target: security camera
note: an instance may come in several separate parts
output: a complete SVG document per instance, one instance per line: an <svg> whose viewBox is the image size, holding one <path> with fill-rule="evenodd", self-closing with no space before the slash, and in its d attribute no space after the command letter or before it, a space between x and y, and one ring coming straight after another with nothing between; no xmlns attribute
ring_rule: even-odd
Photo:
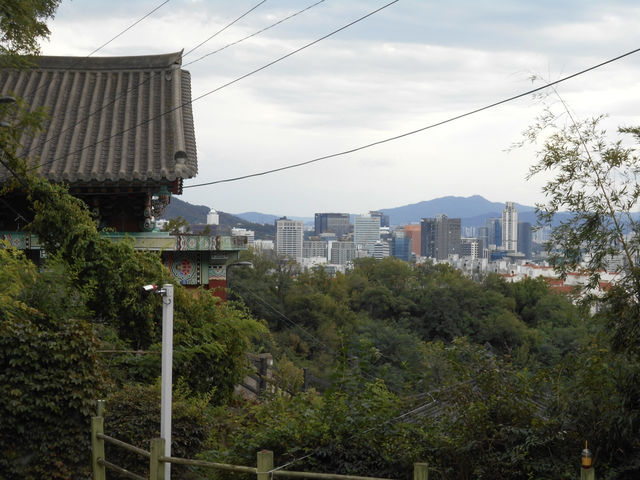
<svg viewBox="0 0 640 480"><path fill-rule="evenodd" d="M156 291L157 287L157 286L153 284L148 284L150 285L145 285L141 287L144 293L151 293Z"/></svg>

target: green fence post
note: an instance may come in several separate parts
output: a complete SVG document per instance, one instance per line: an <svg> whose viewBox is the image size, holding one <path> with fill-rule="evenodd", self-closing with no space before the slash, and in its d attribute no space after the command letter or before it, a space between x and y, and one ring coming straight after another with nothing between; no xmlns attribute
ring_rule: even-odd
<svg viewBox="0 0 640 480"><path fill-rule="evenodd" d="M269 480L269 473L273 468L273 451L263 450L257 453L257 480Z"/></svg>
<svg viewBox="0 0 640 480"><path fill-rule="evenodd" d="M594 468L590 468L586 469L585 468L581 468L581 480L595 480L595 470Z"/></svg>
<svg viewBox="0 0 640 480"><path fill-rule="evenodd" d="M103 424L104 420L100 415L99 417L92 417L91 428L92 459L93 479L96 480L106 480L106 470L104 466L99 464L98 461L100 459L105 460L105 448L104 439L98 438L98 434L104 434Z"/></svg>
<svg viewBox="0 0 640 480"><path fill-rule="evenodd" d="M149 480L165 480L165 472L164 463L159 460L164 455L165 447L165 439L161 438L155 438L151 440L150 453L150 473Z"/></svg>
<svg viewBox="0 0 640 480"><path fill-rule="evenodd" d="M96 416L99 417L104 417L105 405L105 400L97 400L97 410Z"/></svg>
<svg viewBox="0 0 640 480"><path fill-rule="evenodd" d="M414 463L414 480L428 480L428 464L426 463Z"/></svg>

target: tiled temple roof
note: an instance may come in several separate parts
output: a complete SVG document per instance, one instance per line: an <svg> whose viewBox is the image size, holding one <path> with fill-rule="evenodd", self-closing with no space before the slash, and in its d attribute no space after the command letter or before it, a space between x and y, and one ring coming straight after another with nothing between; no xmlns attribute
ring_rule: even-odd
<svg viewBox="0 0 640 480"><path fill-rule="evenodd" d="M28 70L0 70L0 94L21 97L34 108L46 106L51 117L46 123L44 132L34 137L21 136L23 150L17 154L22 157L27 156L30 166L40 165L37 171L51 181L75 184L123 184L156 181L178 181L195 176L197 171L196 149L191 99L190 73L181 69L181 52L171 54L127 57L35 57L36 66ZM12 175L0 164L0 184Z"/></svg>

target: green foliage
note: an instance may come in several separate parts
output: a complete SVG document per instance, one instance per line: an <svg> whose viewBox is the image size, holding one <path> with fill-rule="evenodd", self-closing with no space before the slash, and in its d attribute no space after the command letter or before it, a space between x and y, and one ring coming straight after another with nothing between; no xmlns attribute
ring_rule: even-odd
<svg viewBox="0 0 640 480"><path fill-rule="evenodd" d="M610 325L615 332L614 343L616 347L636 352L640 351L640 330L637 326L640 294L640 271L637 260L640 249L640 225L633 213L637 208L640 197L640 187L637 182L640 165L637 148L626 139L631 136L636 145L640 137L640 128L620 128L618 139L611 140L601 125L603 116L583 121L575 121L565 104L570 121L569 125L560 125L558 116L549 110L526 132L527 140L533 142L544 139L538 163L531 168L530 176L539 174L552 175L544 187L546 202L538 206L540 221L549 225L555 214L563 210L570 212L571 216L554 229L548 246L554 266L563 275L581 265L590 275L589 287L598 288L602 270L619 269L618 289L606 298L604 302L615 315L611 318ZM548 128L552 131L550 135L543 137ZM611 266L614 260L624 264Z"/></svg>
<svg viewBox="0 0 640 480"><path fill-rule="evenodd" d="M20 296L25 290L36 282L37 276L35 265L26 259L23 252L5 246L0 243L0 308L1 318L9 320L17 317L21 317L35 312Z"/></svg>
<svg viewBox="0 0 640 480"><path fill-rule="evenodd" d="M567 125L557 125L558 118L548 110L538 123L526 133L533 142L547 129L554 129L546 139L539 155L539 162L530 169L530 176L542 173L554 173L543 189L547 200L545 204L539 205L540 219L548 224L558 211L567 210L574 215L553 230L550 246L554 251L553 262L563 274L577 267L581 261L586 261L591 277L591 286L597 286L600 271L607 268L612 256L623 255L631 269L635 268L635 257L639 246L637 239L625 234L638 231L637 223L630 213L636 206L640 197L640 189L635 180L640 167L635 149L624 145L621 139L613 142L609 141L606 130L601 127L603 116L584 121L573 121ZM638 139L638 129L621 129L619 133L632 134Z"/></svg>
<svg viewBox="0 0 640 480"><path fill-rule="evenodd" d="M316 375L329 372L333 367L339 351L348 357L356 358L368 375L384 379L395 391L408 391L423 384L421 342L437 339L449 341L461 336L467 336L476 343L490 345L496 352L513 355L523 365L533 368L554 363L567 353L578 348L586 333L580 314L567 297L554 293L543 280L528 280L515 284L509 284L492 274L480 285L447 265L411 265L392 258L377 261L373 259L360 259L352 271L329 279L324 272L316 271L299 274L285 282L275 263L254 254L251 259L256 267L255 271L235 269L232 285L255 315L266 319L278 343L276 350L269 346L273 355L285 354L300 365L309 367Z"/></svg>
<svg viewBox="0 0 640 480"><path fill-rule="evenodd" d="M548 392L544 388L548 381L545 374L539 378L519 370L507 361L478 346L460 339L448 346L438 342L429 346L429 368L438 374L432 378L442 385L433 395L430 419L424 418L425 455L432 459L437 478L457 478L464 479L487 478L559 478L571 471L571 464L555 452L557 442L561 441L558 422L547 413Z"/></svg>
<svg viewBox="0 0 640 480"><path fill-rule="evenodd" d="M16 55L36 55L40 52L38 41L47 38L50 33L46 23L47 20L52 18L61 0L1 0L0 5L0 54L3 58L3 67L16 65Z"/></svg>
<svg viewBox="0 0 640 480"><path fill-rule="evenodd" d="M143 299L140 285L151 283L162 284L169 276L156 253L135 251L132 244L127 241L116 242L99 234L84 203L68 194L65 187L51 184L44 179L30 177L30 191L29 198L33 205L34 217L28 228L37 235L51 258L65 265L66 272L85 292L88 307L93 313L96 320L114 328L120 337L125 340L134 348L146 348L154 341L157 334L155 309L159 304L159 299Z"/></svg>
<svg viewBox="0 0 640 480"><path fill-rule="evenodd" d="M247 370L247 360L245 354L251 345L251 340L266 333L266 328L254 319L245 311L236 308L232 305L218 303L216 298L204 291L195 296L181 289L176 289L174 316L174 375L184 381L191 391L201 394L211 393L211 400L214 405L228 402L232 395L234 388L240 381Z"/></svg>
<svg viewBox="0 0 640 480"><path fill-rule="evenodd" d="M105 434L147 450L149 449L151 439L160 437L160 389L158 385L141 385L129 384L111 395L106 401ZM179 383L173 392L172 415L172 455L185 458L194 458L203 448L211 426L207 410L209 401L209 397L195 395ZM107 460L140 475L148 474L149 460L112 445L107 445L105 455ZM185 466L173 465L171 474L177 478L186 478L189 470Z"/></svg>
<svg viewBox="0 0 640 480"><path fill-rule="evenodd" d="M179 215L178 217L172 218L164 225L163 230L171 233L176 234L184 232L188 232L190 230L190 226L188 221Z"/></svg>
<svg viewBox="0 0 640 480"><path fill-rule="evenodd" d="M73 478L88 474L90 418L94 400L104 387L103 375L96 356L97 340L90 325L83 321L73 319L69 316L77 311L75 305L60 303L59 292L72 289L55 270L37 275L32 265L22 255L11 250L0 250L0 278L16 280L16 285L0 294L0 419L0 470L10 478ZM75 295L69 294L66 298L73 299Z"/></svg>
<svg viewBox="0 0 640 480"><path fill-rule="evenodd" d="M638 439L640 435L640 365L637 358L611 351L607 336L598 335L579 351L567 356L555 369L550 377L555 379L554 390L557 396L552 404L555 414L562 422L562 428L565 433L565 442L557 447L566 449L568 445L578 445L586 439L594 446L598 476L605 478L637 478L640 473L640 445ZM566 457L574 452L564 451Z"/></svg>
<svg viewBox="0 0 640 480"><path fill-rule="evenodd" d="M254 463L257 450L266 449L274 451L274 461L277 466L310 455L295 462L295 469L347 474L365 475L383 477L397 477L410 472L415 448L411 441L413 431L409 425L388 421L400 412L401 404L398 398L387 390L382 383L376 382L364 385L354 396L338 391L320 397L313 393L301 394L291 398L281 397L266 404L253 406L240 418L230 413L226 424L233 423L232 429L221 425L218 432L226 432L225 436L213 438L219 449L203 455L207 459L250 465Z"/></svg>

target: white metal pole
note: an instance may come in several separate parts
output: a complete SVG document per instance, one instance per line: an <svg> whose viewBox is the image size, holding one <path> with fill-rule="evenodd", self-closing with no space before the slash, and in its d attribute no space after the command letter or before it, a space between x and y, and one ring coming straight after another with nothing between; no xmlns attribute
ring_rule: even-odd
<svg viewBox="0 0 640 480"><path fill-rule="evenodd" d="M161 381L161 436L165 441L165 450L164 454L167 458L171 456L171 429L172 407L172 371L173 337L173 316L174 286L166 283L163 287L164 293L162 297L163 306L162 325L162 358ZM170 480L170 471L171 463L165 462L165 480Z"/></svg>

